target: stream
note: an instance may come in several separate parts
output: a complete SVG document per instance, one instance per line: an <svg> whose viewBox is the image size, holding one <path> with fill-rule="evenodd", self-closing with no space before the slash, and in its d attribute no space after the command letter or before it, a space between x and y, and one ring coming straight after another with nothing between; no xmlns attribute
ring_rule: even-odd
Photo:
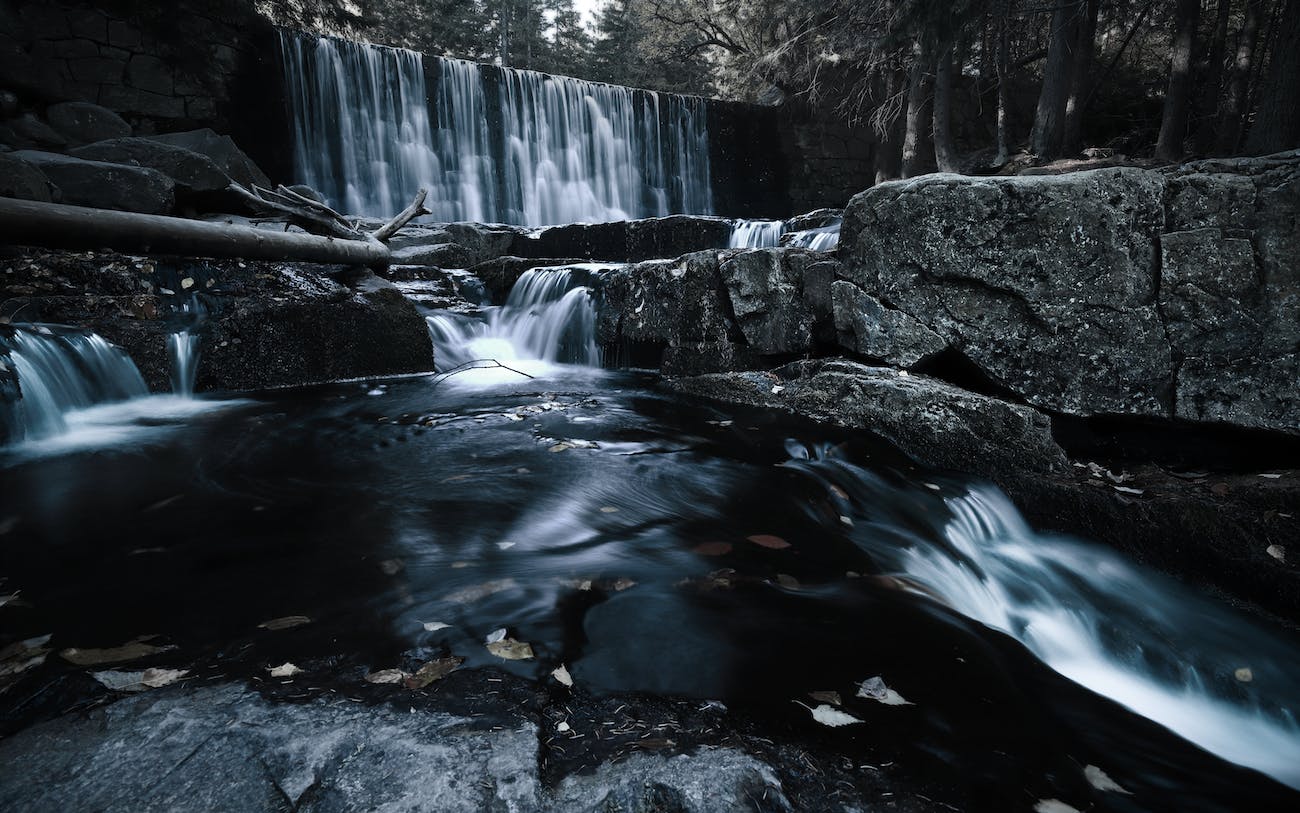
<svg viewBox="0 0 1300 813"><path fill-rule="evenodd" d="M526 273L505 305L475 317L429 312L439 359L448 367L488 356L509 366L403 379L344 383L223 398L145 395L134 385L47 399L62 423L40 422L27 440L0 451L3 593L19 592L27 608L6 610L3 643L49 634L54 649L116 646L148 634L177 648L167 657L209 676L257 679L276 663L325 664L341 684L407 659L459 655L467 669L496 668L539 681L563 663L581 689L598 693L646 692L722 703L769 720L775 730L835 738L847 754L889 754L972 801L1022 798L1026 786L1092 766L1124 789L1106 794L1111 809L1271 809L1295 805L1300 784L1300 646L1291 632L1273 629L1086 541L1036 534L997 488L956 474L922 469L879 440L771 413L694 403L663 390L651 372L600 369L585 278L596 268ZM56 710L74 691L77 668L52 656L17 689L0 696L0 722L9 734ZM489 654L483 641L501 630L532 647L535 659L506 661ZM825 706L854 718L846 726L824 729L810 712ZM111 365L95 340L72 336L62 345ZM269 637L258 624L293 615L312 621Z"/></svg>

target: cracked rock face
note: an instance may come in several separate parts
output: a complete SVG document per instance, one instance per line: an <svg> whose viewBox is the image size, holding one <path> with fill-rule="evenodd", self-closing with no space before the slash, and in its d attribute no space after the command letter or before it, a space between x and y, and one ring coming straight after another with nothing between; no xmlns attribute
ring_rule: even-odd
<svg viewBox="0 0 1300 813"><path fill-rule="evenodd" d="M880 185L857 196L847 209L842 240L843 278L859 290L840 289L835 321L844 348L906 367L919 325L962 353L999 384L1037 407L1078 416L1113 414L1173 418L1300 433L1300 400L1293 397L1300 370L1300 152L1265 158L1200 162L1168 172L1117 168L1047 177L979 178L939 175Z"/></svg>
<svg viewBox="0 0 1300 813"><path fill-rule="evenodd" d="M847 209L842 241L847 253L844 276L865 292L915 318L966 355L993 378L1037 406L1078 415L1106 414L1163 415L1170 413L1172 368L1169 348L1156 309L1156 242L1163 220L1161 176L1141 170L1108 169L1062 176L1009 178L970 178L942 175L880 185L856 197Z"/></svg>

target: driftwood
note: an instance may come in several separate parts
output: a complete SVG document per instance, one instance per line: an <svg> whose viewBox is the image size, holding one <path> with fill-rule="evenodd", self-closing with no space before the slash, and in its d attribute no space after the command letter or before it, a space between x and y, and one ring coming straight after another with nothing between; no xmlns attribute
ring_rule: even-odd
<svg viewBox="0 0 1300 813"><path fill-rule="evenodd" d="M308 234L163 216L0 198L0 243L66 249L111 249L136 253L385 266L392 256L385 242L414 218L424 213L425 190L420 190L414 201L401 213L376 231L367 233L330 208L281 187L273 191L255 187L251 191L233 184L230 190L258 209L284 216Z"/></svg>

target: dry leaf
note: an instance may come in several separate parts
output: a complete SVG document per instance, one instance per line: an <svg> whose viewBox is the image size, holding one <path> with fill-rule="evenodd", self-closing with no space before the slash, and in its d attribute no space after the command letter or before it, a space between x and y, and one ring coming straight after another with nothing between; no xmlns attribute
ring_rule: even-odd
<svg viewBox="0 0 1300 813"><path fill-rule="evenodd" d="M857 692L857 697L874 700L886 705L913 705L894 690L887 687L881 677L877 676L862 681Z"/></svg>
<svg viewBox="0 0 1300 813"><path fill-rule="evenodd" d="M503 640L488 643L487 648L490 653L497 657L508 660L534 659L534 653L530 644L507 638Z"/></svg>
<svg viewBox="0 0 1300 813"><path fill-rule="evenodd" d="M434 660L424 664L415 674L405 678L405 686L409 689L415 690L424 688L433 682L441 679L457 669L464 662L464 658L452 656Z"/></svg>
<svg viewBox="0 0 1300 813"><path fill-rule="evenodd" d="M814 720L829 727L841 727L854 724L859 724L863 721L851 715L825 704L819 705L815 708L806 705L798 701L794 701L810 711Z"/></svg>
<svg viewBox="0 0 1300 813"><path fill-rule="evenodd" d="M797 589L801 586L797 579L787 574L777 574L776 579L777 584L784 588L791 589Z"/></svg>
<svg viewBox="0 0 1300 813"><path fill-rule="evenodd" d="M508 632L506 628L500 628L489 634L485 639L486 645L504 640L507 636Z"/></svg>
<svg viewBox="0 0 1300 813"><path fill-rule="evenodd" d="M1086 765L1084 772L1085 776L1088 782L1095 788L1102 791L1112 792L1116 792L1127 795L1132 794L1109 777L1106 773L1096 766L1092 765Z"/></svg>
<svg viewBox="0 0 1300 813"><path fill-rule="evenodd" d="M500 592L512 589L516 586L516 581L512 578L505 578L467 587L447 595L444 600L451 602L464 604L475 602Z"/></svg>
<svg viewBox="0 0 1300 813"><path fill-rule="evenodd" d="M144 658L174 649L173 645L156 646L145 642L156 636L145 636L118 647L98 649L88 649L68 648L59 653L62 658L78 666L93 666L103 664L124 662Z"/></svg>
<svg viewBox="0 0 1300 813"><path fill-rule="evenodd" d="M705 542L693 548L693 552L700 555L709 556L720 556L731 552L733 546L729 543L725 542Z"/></svg>
<svg viewBox="0 0 1300 813"><path fill-rule="evenodd" d="M556 726L556 730L561 733L565 733L571 730L571 726L567 722L561 721Z"/></svg>
<svg viewBox="0 0 1300 813"><path fill-rule="evenodd" d="M1077 809L1059 800L1053 798L1049 799L1039 800L1035 805L1033 809L1036 813L1081 813Z"/></svg>
<svg viewBox="0 0 1300 813"><path fill-rule="evenodd" d="M274 619L258 624L259 628L271 631L279 631L311 623L312 619L308 617L299 615L293 615Z"/></svg>
<svg viewBox="0 0 1300 813"><path fill-rule="evenodd" d="M301 673L303 670L290 662L287 662L282 665L268 668L271 678L289 678Z"/></svg>
<svg viewBox="0 0 1300 813"><path fill-rule="evenodd" d="M1284 547L1280 545L1274 544L1266 547L1266 553L1278 561L1284 563L1286 562L1286 551Z"/></svg>
<svg viewBox="0 0 1300 813"><path fill-rule="evenodd" d="M778 536L763 534L754 535L748 536L747 540L753 543L769 549L783 549L791 547L790 543Z"/></svg>
<svg viewBox="0 0 1300 813"><path fill-rule="evenodd" d="M434 632L452 627L451 625L441 622L422 622L423 629L428 632Z"/></svg>
<svg viewBox="0 0 1300 813"><path fill-rule="evenodd" d="M837 706L842 705L842 699L838 692L832 691L815 691L809 693L809 697L821 703L828 703Z"/></svg>
<svg viewBox="0 0 1300 813"><path fill-rule="evenodd" d="M567 687L572 687L574 682L565 665L562 664L550 673L558 682Z"/></svg>
<svg viewBox="0 0 1300 813"><path fill-rule="evenodd" d="M153 688L160 688L171 684L188 674L189 670L180 670L151 668L143 671L133 672L116 671L110 670L91 673L95 679L110 690L129 692L138 692Z"/></svg>
<svg viewBox="0 0 1300 813"><path fill-rule="evenodd" d="M1250 683L1253 679L1253 671L1248 667L1242 667L1234 670L1234 676L1237 681L1244 683Z"/></svg>
<svg viewBox="0 0 1300 813"><path fill-rule="evenodd" d="M364 679L368 682L376 684L396 684L404 682L410 676L406 673L399 669L387 669L374 672L366 675Z"/></svg>
<svg viewBox="0 0 1300 813"><path fill-rule="evenodd" d="M612 506L604 506L599 508L599 512L610 514L617 513L621 510L619 508Z"/></svg>

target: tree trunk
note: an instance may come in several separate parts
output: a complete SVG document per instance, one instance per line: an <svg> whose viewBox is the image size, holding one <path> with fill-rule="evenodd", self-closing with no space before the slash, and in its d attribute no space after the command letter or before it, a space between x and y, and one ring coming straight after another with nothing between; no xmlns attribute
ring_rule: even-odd
<svg viewBox="0 0 1300 813"><path fill-rule="evenodd" d="M1156 158L1171 161L1179 159L1184 155L1183 145L1187 131L1192 85L1192 61L1197 23L1200 10L1200 0L1177 0L1175 11L1175 30L1170 59L1170 76L1164 103L1162 123L1155 151Z"/></svg>
<svg viewBox="0 0 1300 813"><path fill-rule="evenodd" d="M899 178L901 174L902 148L904 129L904 116L900 114L894 116L882 134L875 158L875 184ZM906 75L902 70L891 70L886 79L886 98L891 98L904 91Z"/></svg>
<svg viewBox="0 0 1300 813"><path fill-rule="evenodd" d="M1071 52L1076 40L1077 5L1063 4L1053 10L1047 60L1044 70L1044 77L1035 115L1035 120L1030 139L1030 146L1035 155L1044 160L1051 160L1060 154L1064 135L1064 120L1070 85Z"/></svg>
<svg viewBox="0 0 1300 813"><path fill-rule="evenodd" d="M1252 74L1260 27L1263 0L1248 0L1242 28L1239 33L1235 58L1224 101L1217 117L1217 136L1214 152L1219 155L1230 155L1235 153L1240 145L1246 117L1250 78Z"/></svg>
<svg viewBox="0 0 1300 813"><path fill-rule="evenodd" d="M1222 88L1228 23L1232 5L1231 0L1218 0L1215 26L1207 58L1206 70L1202 79L1202 87L1196 115L1197 119L1195 129L1195 149L1198 154L1207 154L1212 150L1216 134L1217 112Z"/></svg>
<svg viewBox="0 0 1300 813"><path fill-rule="evenodd" d="M958 172L958 158L951 127L952 105L953 46L949 43L945 43L937 61L932 118L932 126L937 168L941 172Z"/></svg>
<svg viewBox="0 0 1300 813"><path fill-rule="evenodd" d="M1010 126L1009 118L1011 69L1009 18L1015 7L1015 0L1005 0L998 19L997 41L997 154L994 160L995 166L1002 166L1009 160L1011 147Z"/></svg>
<svg viewBox="0 0 1300 813"><path fill-rule="evenodd" d="M927 49L918 45L914 51L912 64L909 69L907 98L902 156L902 178L910 178L923 172L923 142L924 138L923 117L925 99L924 94L924 83Z"/></svg>
<svg viewBox="0 0 1300 813"><path fill-rule="evenodd" d="M1264 155L1300 146L1300 0L1287 0L1275 41L1276 42L1268 72L1262 83L1255 119L1246 140L1245 153L1249 155Z"/></svg>
<svg viewBox="0 0 1300 813"><path fill-rule="evenodd" d="M1085 0L1080 9L1082 15L1078 38L1072 61L1070 88L1066 108L1063 141L1064 154L1077 155L1083 149L1082 128L1086 102L1089 96L1097 26L1100 8L1100 0Z"/></svg>
<svg viewBox="0 0 1300 813"><path fill-rule="evenodd" d="M32 245L63 249L92 249L111 248L125 252L207 257L368 265L386 265L390 259L389 248L376 240L353 240L154 215L0 198L0 242L13 245Z"/></svg>

